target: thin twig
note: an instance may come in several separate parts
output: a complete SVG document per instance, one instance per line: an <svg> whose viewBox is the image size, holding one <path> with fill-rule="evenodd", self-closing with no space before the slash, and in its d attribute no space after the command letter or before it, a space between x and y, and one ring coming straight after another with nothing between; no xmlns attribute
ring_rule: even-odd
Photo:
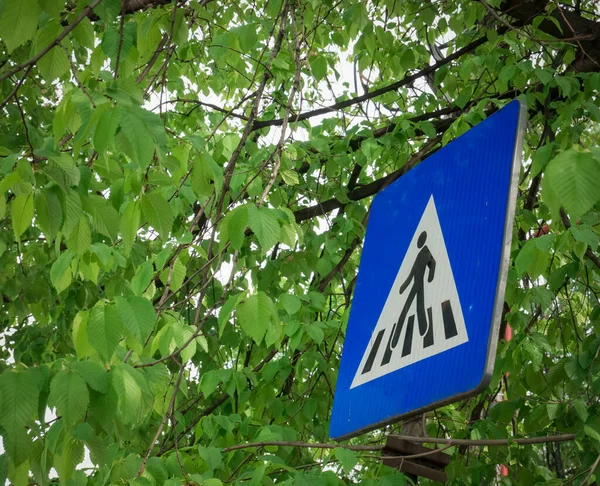
<svg viewBox="0 0 600 486"><path fill-rule="evenodd" d="M16 83L14 88L10 93L0 104L0 110L7 104L11 97L15 96L16 97L18 91L23 84L26 78L31 70L33 66L29 66L26 71L25 73L17 83Z"/></svg>
<svg viewBox="0 0 600 486"><path fill-rule="evenodd" d="M116 79L118 76L119 65L122 51L124 32L125 10L125 0L121 0L121 14L119 32L119 37L117 53L115 61L114 79Z"/></svg>
<svg viewBox="0 0 600 486"><path fill-rule="evenodd" d="M586 477L581 484L584 486L588 484L591 477L600 462L600 456L599 454L595 461L592 465Z"/></svg>
<svg viewBox="0 0 600 486"><path fill-rule="evenodd" d="M151 454L155 444L163 430L166 423L170 415L173 414L176 398L183 375L185 369L185 365L181 365L179 373L176 381L171 399L167 410L159 426L155 435L152 440L136 475L137 478L142 474L145 468L147 462Z"/></svg>
<svg viewBox="0 0 600 486"><path fill-rule="evenodd" d="M399 435L394 437L405 440L417 443L442 444L449 446L461 445L474 446L507 446L513 444L523 445L542 444L554 442L562 442L575 440L575 434L558 434L549 436L525 438L499 439L480 439L476 440L464 439L452 439L425 437L403 436ZM244 444L239 444L222 449L223 453L250 448L271 446L288 447L305 448L328 449L341 448L357 451L380 451L386 448L385 444L377 445L350 445L330 443L316 443L296 441L284 442L286 441L264 441Z"/></svg>

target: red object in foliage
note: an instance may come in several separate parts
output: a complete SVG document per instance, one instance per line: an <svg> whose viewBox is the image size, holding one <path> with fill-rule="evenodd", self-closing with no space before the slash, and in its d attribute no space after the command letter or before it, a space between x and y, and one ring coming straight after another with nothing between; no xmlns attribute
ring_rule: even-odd
<svg viewBox="0 0 600 486"><path fill-rule="evenodd" d="M507 322L506 325L504 332L504 336L503 336L506 341L510 341L511 340L513 336L513 332L511 327ZM508 476L509 472L508 466L502 465L500 467L500 472L501 476L506 477ZM548 226L547 225L542 228L542 231L544 228L548 228ZM508 373L507 371L506 376L508 379ZM546 234L547 232L549 230L546 230ZM540 235L535 235L538 236Z"/></svg>
<svg viewBox="0 0 600 486"><path fill-rule="evenodd" d="M535 238L548 234L550 230L549 225L544 225L535 232L533 237Z"/></svg>
<svg viewBox="0 0 600 486"><path fill-rule="evenodd" d="M511 326L507 323L506 324L505 330L504 332L504 336L503 336L506 341L510 341L512 339L513 333Z"/></svg>

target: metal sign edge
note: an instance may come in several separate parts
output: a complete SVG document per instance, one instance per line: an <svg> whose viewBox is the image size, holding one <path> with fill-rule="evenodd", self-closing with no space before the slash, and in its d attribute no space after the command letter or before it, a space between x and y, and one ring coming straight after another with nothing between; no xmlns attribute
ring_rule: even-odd
<svg viewBox="0 0 600 486"><path fill-rule="evenodd" d="M391 417L386 420L362 428L347 434L334 437L330 435L330 440L343 441L400 421L478 394L487 388L493 375L498 340L498 336L503 309L512 241L513 224L515 215L520 167L520 162L522 157L527 110L526 104L520 100L515 100L519 105L519 109L512 163L512 168L503 236L503 248L500 261L500 266L492 317L492 322L485 367L482 379L476 387L465 392L446 398L409 412Z"/></svg>

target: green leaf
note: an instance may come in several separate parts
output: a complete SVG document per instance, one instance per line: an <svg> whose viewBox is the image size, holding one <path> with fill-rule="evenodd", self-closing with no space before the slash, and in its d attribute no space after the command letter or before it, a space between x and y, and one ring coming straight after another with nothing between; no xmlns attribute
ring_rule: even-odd
<svg viewBox="0 0 600 486"><path fill-rule="evenodd" d="M115 241L119 230L119 214L109 202L101 196L91 194L86 197L82 198L83 210L85 211L90 215L93 227L98 232L108 237L112 240Z"/></svg>
<svg viewBox="0 0 600 486"><path fill-rule="evenodd" d="M0 377L0 425L4 431L4 448L16 466L20 464L30 455L31 440L27 434L26 425L35 418L38 407L39 393L39 386L36 374L32 371L18 372L7 370Z"/></svg>
<svg viewBox="0 0 600 486"><path fill-rule="evenodd" d="M584 433L589 437L595 440L600 442L600 418L596 416L591 416L585 424L584 427Z"/></svg>
<svg viewBox="0 0 600 486"><path fill-rule="evenodd" d="M101 155L105 155L106 152L114 147L115 143L115 137L120 121L120 110L118 106L107 105L99 118L93 138L93 142L97 152Z"/></svg>
<svg viewBox="0 0 600 486"><path fill-rule="evenodd" d="M204 462L211 471L215 471L217 469L224 469L224 464L222 458L221 450L215 447L209 447L199 446L198 451L200 456Z"/></svg>
<svg viewBox="0 0 600 486"><path fill-rule="evenodd" d="M118 297L115 300L123 325L139 342L143 344L154 327L157 319L157 315L152 304L146 298L134 296L130 296L126 298Z"/></svg>
<svg viewBox="0 0 600 486"><path fill-rule="evenodd" d="M122 363L113 369L112 376L112 385L118 396L118 411L122 421L126 424L134 424L139 422L146 414L147 408L144 406L147 401L149 393L148 385L144 376L141 372L126 364Z"/></svg>
<svg viewBox="0 0 600 486"><path fill-rule="evenodd" d="M98 392L105 393L108 391L108 375L105 369L100 365L92 361L85 360L83 361L76 361L71 364L72 369L81 375L81 377L85 380L89 387Z"/></svg>
<svg viewBox="0 0 600 486"><path fill-rule="evenodd" d="M262 341L268 329L274 326L278 323L278 315L275 307L271 299L265 292L259 291L258 293L247 298L239 302L236 308L236 314L241 327L245 333L253 339L258 345Z"/></svg>
<svg viewBox="0 0 600 486"><path fill-rule="evenodd" d="M65 154L61 154L60 156L54 156L49 159L46 165L42 167L42 171L64 191L66 191L70 187L78 185L81 179L81 174L78 168L72 158Z"/></svg>
<svg viewBox="0 0 600 486"><path fill-rule="evenodd" d="M280 298L280 302L283 307L290 316L298 312L301 308L302 304L299 298L294 295L288 294L283 294Z"/></svg>
<svg viewBox="0 0 600 486"><path fill-rule="evenodd" d="M248 207L245 205L241 205L226 214L219 227L220 238L222 242L230 241L233 248L238 250L241 249L245 239L245 231L248 221Z"/></svg>
<svg viewBox="0 0 600 486"><path fill-rule="evenodd" d="M67 250L58 257L53 264L50 271L50 276L52 284L59 293L69 287L72 281L72 276L71 265L73 258L73 253L71 250Z"/></svg>
<svg viewBox="0 0 600 486"><path fill-rule="evenodd" d="M65 199L65 203L64 222L62 230L64 234L69 234L78 223L82 215L82 207L80 195L75 191L70 189L66 192Z"/></svg>
<svg viewBox="0 0 600 486"><path fill-rule="evenodd" d="M170 267L165 268L161 273L160 276L161 281L166 285L169 280L169 275L171 275L170 286L169 288L171 292L175 292L180 289L185 279L186 273L186 266L181 262L180 258L176 258L174 262L172 272Z"/></svg>
<svg viewBox="0 0 600 486"><path fill-rule="evenodd" d="M327 61L323 56L317 55L309 59L309 62L313 76L319 81L324 78L327 74Z"/></svg>
<svg viewBox="0 0 600 486"><path fill-rule="evenodd" d="M215 190L219 190L222 186L222 181L223 177L222 168L216 163L211 155L207 151L202 151L199 157L195 158L193 162L191 178L191 184L194 191L198 197L208 196L212 194Z"/></svg>
<svg viewBox="0 0 600 486"><path fill-rule="evenodd" d="M57 78L61 77L70 70L70 62L64 49L61 45L57 45L44 55L37 63L40 73L47 81L53 81ZM38 52L43 49L55 39L62 29L58 19L46 25L43 29L36 43Z"/></svg>
<svg viewBox="0 0 600 486"><path fill-rule="evenodd" d="M544 176L542 193L544 200L556 214L561 206L574 220L578 219L592 208L600 198L600 161L596 160L591 153L574 148L562 152L549 162Z"/></svg>
<svg viewBox="0 0 600 486"><path fill-rule="evenodd" d="M134 277L131 282L131 288L135 295L141 296L145 292L147 288L150 284L153 276L153 266L152 261L146 261L141 265L137 268L136 273Z"/></svg>
<svg viewBox="0 0 600 486"><path fill-rule="evenodd" d="M6 45L9 54L16 48L24 44L32 38L38 26L38 20L40 13L40 7L37 0L6 0L5 6L0 16L0 32L2 32L2 39Z"/></svg>
<svg viewBox="0 0 600 486"><path fill-rule="evenodd" d="M553 79L555 79L556 83L560 89L562 96L567 97L571 94L571 84L568 78L566 77L561 76L557 76Z"/></svg>
<svg viewBox="0 0 600 486"><path fill-rule="evenodd" d="M529 239L521 249L515 260L515 267L520 276L525 273L529 274L530 278L535 279L544 273L548 267L550 259L550 254L547 252L540 249L536 239Z"/></svg>
<svg viewBox="0 0 600 486"><path fill-rule="evenodd" d="M239 40L240 45L241 49L245 52L252 50L255 46L258 40L257 31L257 25L247 24L242 26L231 29L230 28L230 32L236 34Z"/></svg>
<svg viewBox="0 0 600 486"><path fill-rule="evenodd" d="M129 201L121 218L120 225L120 230L121 232L126 255L130 252L136 237L140 224L140 217L141 215L139 202L135 201Z"/></svg>
<svg viewBox="0 0 600 486"><path fill-rule="evenodd" d="M93 428L89 423L85 422L77 425L73 430L73 437L78 440L84 442L90 452L90 458L93 463L99 466L104 464L105 456L105 446L103 440L95 433Z"/></svg>
<svg viewBox="0 0 600 486"><path fill-rule="evenodd" d="M119 318L115 305L105 305L99 302L91 311L87 325L88 334L91 344L105 361L109 361L114 353L121 336L122 324Z"/></svg>
<svg viewBox="0 0 600 486"><path fill-rule="evenodd" d="M221 381L219 371L217 370L210 370L202 375L199 387L205 398L207 398L217 389L220 382Z"/></svg>
<svg viewBox="0 0 600 486"><path fill-rule="evenodd" d="M36 219L48 242L54 240L63 223L63 219L62 206L59 198L55 190L51 189L45 189L36 194L35 201Z"/></svg>
<svg viewBox="0 0 600 486"><path fill-rule="evenodd" d="M249 226L256 235L260 244L265 252L279 241L281 230L278 219L274 211L268 208L252 206L248 206Z"/></svg>
<svg viewBox="0 0 600 486"><path fill-rule="evenodd" d="M32 191L26 194L20 194L16 196L11 205L11 212L13 231L16 239L20 240L21 235L28 229L32 222L34 211L34 196Z"/></svg>
<svg viewBox="0 0 600 486"><path fill-rule="evenodd" d="M77 373L64 370L58 373L52 380L50 387L50 393L48 400L50 406L55 406L57 410L57 414L61 416L66 423L70 424L79 422L84 418L89 402L89 393L84 379Z"/></svg>
<svg viewBox="0 0 600 486"><path fill-rule="evenodd" d="M588 408L586 403L581 399L580 398L572 401L572 405L575 409L580 418L583 422L585 422L589 416Z"/></svg>
<svg viewBox="0 0 600 486"><path fill-rule="evenodd" d="M334 455L340 462L343 468L345 473L348 474L355 467L358 462L357 456L355 452L346 448L336 447L334 450Z"/></svg>
<svg viewBox="0 0 600 486"><path fill-rule="evenodd" d="M67 245L72 252L77 256L80 256L90 249L91 241L91 231L87 219L84 215L81 215L78 221L67 236Z"/></svg>
<svg viewBox="0 0 600 486"><path fill-rule="evenodd" d="M160 235L163 240L168 239L173 223L173 215L169 204L165 198L160 194L156 192L144 194L141 199L141 205L142 213L149 223Z"/></svg>
<svg viewBox="0 0 600 486"><path fill-rule="evenodd" d="M226 324L229 320L240 298L244 298L242 297L245 296L245 293L242 293L230 296L229 296L227 300L224 305L220 309L217 321L219 329L219 337L221 337L223 333Z"/></svg>
<svg viewBox="0 0 600 486"><path fill-rule="evenodd" d="M119 140L118 147L126 153L132 160L138 164L141 169L145 170L152 161L154 153L154 141L152 135L144 123L142 119L138 118L137 111L135 111L125 109L121 111L120 122L122 136Z"/></svg>

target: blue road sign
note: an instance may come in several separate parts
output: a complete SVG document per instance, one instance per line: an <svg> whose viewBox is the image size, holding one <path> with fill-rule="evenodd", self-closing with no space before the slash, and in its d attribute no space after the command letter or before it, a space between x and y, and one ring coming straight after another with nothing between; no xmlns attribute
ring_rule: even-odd
<svg viewBox="0 0 600 486"><path fill-rule="evenodd" d="M487 387L492 376L508 266L526 110L518 101L514 101L435 153L378 194L372 204L341 361L330 427L330 437L344 439L479 393Z"/></svg>

